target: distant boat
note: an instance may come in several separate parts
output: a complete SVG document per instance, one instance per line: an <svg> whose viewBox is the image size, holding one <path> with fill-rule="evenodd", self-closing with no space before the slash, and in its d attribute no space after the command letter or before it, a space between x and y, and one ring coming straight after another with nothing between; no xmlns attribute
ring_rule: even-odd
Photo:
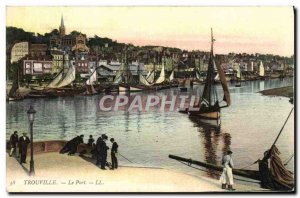
<svg viewBox="0 0 300 198"><path fill-rule="evenodd" d="M223 102L224 100L227 104L225 107L229 106L231 104L229 91L228 88L224 72L220 65L216 65L215 63L213 49L213 44L214 42L213 33L211 29L211 49L208 66L207 75L204 88L202 95L200 95L200 100L198 104L195 104L191 109L191 107L186 109L182 111L182 109L180 112L188 113L189 116L194 116L199 118L208 119L219 119L220 117L220 109L223 107L220 107L215 85L214 80L214 69L216 66L220 79L220 80L224 93Z"/></svg>
<svg viewBox="0 0 300 198"><path fill-rule="evenodd" d="M145 87L138 85L138 82L134 82L133 77L130 70L127 60L127 51L125 48L125 55L119 70L117 74L115 79L114 84L118 84L118 90L120 93L123 92L136 92L143 91ZM141 78L140 74L139 77L140 78Z"/></svg>
<svg viewBox="0 0 300 198"><path fill-rule="evenodd" d="M265 79L266 75L265 77L265 69L263 64L261 60L260 62L259 69L259 78L261 79Z"/></svg>
<svg viewBox="0 0 300 198"><path fill-rule="evenodd" d="M237 73L236 78L237 76L237 82L235 86L236 87L241 87L242 75L240 67L238 67Z"/></svg>
<svg viewBox="0 0 300 198"><path fill-rule="evenodd" d="M81 94L84 95L94 95L98 93L95 89L93 85L93 83L94 85L96 81L97 83L97 73L96 69L95 69L85 83L86 91Z"/></svg>

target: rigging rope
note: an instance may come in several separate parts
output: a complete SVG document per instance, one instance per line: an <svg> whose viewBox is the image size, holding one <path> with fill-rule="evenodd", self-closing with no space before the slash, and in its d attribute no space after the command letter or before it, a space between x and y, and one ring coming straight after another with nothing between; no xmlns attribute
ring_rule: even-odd
<svg viewBox="0 0 300 198"><path fill-rule="evenodd" d="M291 160L294 156L294 154L292 154L292 156L287 160L286 161L284 164L286 166Z"/></svg>
<svg viewBox="0 0 300 198"><path fill-rule="evenodd" d="M290 112L286 120L279 133L271 147L271 149L273 145L274 146L279 138L288 120L294 108L295 107L293 107Z"/></svg>
<svg viewBox="0 0 300 198"><path fill-rule="evenodd" d="M281 129L279 132L279 133L276 138L274 142L271 147L271 148L275 145L281 134L290 116L294 108L295 107L293 107L290 112ZM251 166L257 163L258 161L258 160L249 165L242 168L240 169L243 169ZM289 163L289 162L292 158L294 156L292 156L286 164ZM270 148L269 151L271 150Z"/></svg>
<svg viewBox="0 0 300 198"><path fill-rule="evenodd" d="M239 169L244 169L249 167L257 163L257 161L256 161L251 164L242 168Z"/></svg>
<svg viewBox="0 0 300 198"><path fill-rule="evenodd" d="M198 170L212 174L217 176L221 176L220 175L219 173L212 172L205 170L192 166L192 164L188 163L187 164L181 161L177 160L175 160L185 165ZM236 180L247 182L259 184L262 182L260 182L251 181L247 180L241 179L234 177L235 181Z"/></svg>

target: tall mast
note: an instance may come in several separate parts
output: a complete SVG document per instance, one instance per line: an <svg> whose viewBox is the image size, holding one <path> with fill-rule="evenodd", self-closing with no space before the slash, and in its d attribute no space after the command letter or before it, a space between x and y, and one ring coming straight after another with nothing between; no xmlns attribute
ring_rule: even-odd
<svg viewBox="0 0 300 198"><path fill-rule="evenodd" d="M211 53L213 57L213 47L215 39L213 37L213 31L211 27Z"/></svg>

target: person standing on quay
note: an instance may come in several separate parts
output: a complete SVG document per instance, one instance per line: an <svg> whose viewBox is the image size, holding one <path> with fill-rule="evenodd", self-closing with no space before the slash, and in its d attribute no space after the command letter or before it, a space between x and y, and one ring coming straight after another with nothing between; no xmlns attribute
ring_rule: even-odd
<svg viewBox="0 0 300 198"><path fill-rule="evenodd" d="M111 158L112 166L111 170L117 169L118 167L118 161L116 155L118 152L118 146L117 142L115 142L114 138L111 138L110 140L112 144L111 153Z"/></svg>
<svg viewBox="0 0 300 198"><path fill-rule="evenodd" d="M97 140L96 142L95 153L97 159L96 164L97 166L101 164L101 148L102 140L101 135Z"/></svg>
<svg viewBox="0 0 300 198"><path fill-rule="evenodd" d="M228 189L231 190L236 190L234 189L233 188L233 176L232 172L233 164L232 155L232 151L228 151L226 155L223 156L222 160L222 164L224 168L223 167L223 172L221 176L220 180L222 184L222 189L226 189L226 185L228 185Z"/></svg>
<svg viewBox="0 0 300 198"><path fill-rule="evenodd" d="M25 132L24 134L23 132L23 136L19 138L18 144L19 142L19 147L20 151L19 151L21 156L20 159L20 164L25 163L26 163L27 149L29 142L30 144L30 140Z"/></svg>
<svg viewBox="0 0 300 198"><path fill-rule="evenodd" d="M92 135L90 135L88 141L87 145L92 147L95 140L94 140Z"/></svg>
<svg viewBox="0 0 300 198"><path fill-rule="evenodd" d="M107 161L107 151L109 148L106 144L106 142L108 138L104 133L101 137L101 139L99 139L98 138L96 147L97 151L97 159L99 159L100 160L101 168L102 170L106 170L105 166ZM97 160L97 165L99 165L99 161Z"/></svg>
<svg viewBox="0 0 300 198"><path fill-rule="evenodd" d="M13 131L15 132L10 136L10 143L11 147L9 156L11 157L14 151L16 151L16 149L18 141L18 136L17 131Z"/></svg>

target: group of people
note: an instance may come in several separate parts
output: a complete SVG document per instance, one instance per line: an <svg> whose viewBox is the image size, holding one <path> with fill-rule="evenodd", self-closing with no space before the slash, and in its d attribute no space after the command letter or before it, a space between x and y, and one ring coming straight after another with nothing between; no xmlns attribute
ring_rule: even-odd
<svg viewBox="0 0 300 198"><path fill-rule="evenodd" d="M83 143L83 141L84 135L79 135L81 136L78 136L74 138L67 142L63 148L61 149L59 153L62 154L68 153L68 155L73 155L77 152L77 148L79 144Z"/></svg>
<svg viewBox="0 0 300 198"><path fill-rule="evenodd" d="M19 139L18 134L18 133L19 132L15 131L14 132L10 137L10 151L9 155L11 158L14 153L17 158L20 157L20 164L25 163L26 163L27 152L28 144L31 142L29 138L26 133L23 133L21 137ZM17 149L19 149L19 152L17 152Z"/></svg>
<svg viewBox="0 0 300 198"><path fill-rule="evenodd" d="M94 143L95 141L92 135L90 135L88 141L86 145L89 148L83 149L80 152L82 155L83 151L90 150L93 155L96 159L96 165L101 167L102 170L106 170L106 166L110 167L111 171L118 168L118 161L117 156L118 150L118 146L117 142L115 142L114 138L111 138L110 140L112 144L111 153L111 167L110 165L107 161L107 153L109 149L109 148L106 143L108 139L108 135L103 134L97 139L96 143ZM74 155L77 151L78 146L84 142L83 139L84 135L80 135L72 139L66 143L66 144L60 151L61 154L68 153L68 155Z"/></svg>
<svg viewBox="0 0 300 198"><path fill-rule="evenodd" d="M104 134L102 134L97 140L95 146L94 152L96 156L96 165L101 166L101 169L105 170L106 169L105 166L109 166L109 164L107 162L107 152L109 149L109 148L106 144L107 139L108 141L108 136ZM117 157L118 149L118 145L115 141L114 138L111 138L110 141L112 143L111 152L111 165L110 169L112 169L113 170L118 168L118 162Z"/></svg>

